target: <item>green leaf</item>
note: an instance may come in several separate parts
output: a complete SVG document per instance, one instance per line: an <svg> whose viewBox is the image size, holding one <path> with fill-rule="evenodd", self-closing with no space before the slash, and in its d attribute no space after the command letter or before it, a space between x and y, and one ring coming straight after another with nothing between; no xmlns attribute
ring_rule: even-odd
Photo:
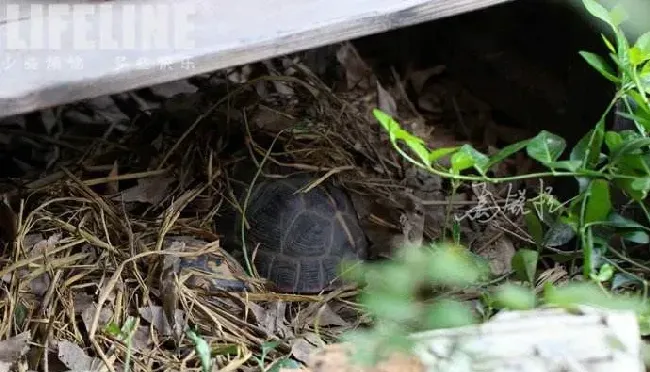
<svg viewBox="0 0 650 372"><path fill-rule="evenodd" d="M209 344L202 338L192 330L187 330L186 334L190 340L194 343L194 347L197 354L201 362L202 371L205 372L211 371L212 363L211 354L211 350Z"/></svg>
<svg viewBox="0 0 650 372"><path fill-rule="evenodd" d="M615 83L619 83L620 79L616 75L610 66L606 63L604 59L598 55L594 53L584 51L580 51L579 53L587 63L599 72L602 76L611 81Z"/></svg>
<svg viewBox="0 0 650 372"><path fill-rule="evenodd" d="M355 351L352 355L351 362L360 366L371 367L378 361L379 357L377 354L378 348L382 340L379 336L376 331L367 329L359 329L361 328L346 332L342 336L342 341L355 346Z"/></svg>
<svg viewBox="0 0 650 372"><path fill-rule="evenodd" d="M110 335L114 337L119 338L121 337L121 330L118 324L114 323L115 322L110 322L104 327L104 331Z"/></svg>
<svg viewBox="0 0 650 372"><path fill-rule="evenodd" d="M275 340L270 340L263 342L261 345L261 351L263 355L267 355L270 351L274 350L279 346L280 342L281 341Z"/></svg>
<svg viewBox="0 0 650 372"><path fill-rule="evenodd" d="M624 142L627 142L635 140L644 138L642 135L635 130L622 130L617 132L622 136Z"/></svg>
<svg viewBox="0 0 650 372"><path fill-rule="evenodd" d="M526 147L531 140L527 139L507 146L503 148L495 154L491 156L488 165L487 164L488 169L493 165L498 163Z"/></svg>
<svg viewBox="0 0 650 372"><path fill-rule="evenodd" d="M642 50L636 47L633 47L629 49L629 56L631 64L636 67L640 65L649 59L650 59L650 55L649 55Z"/></svg>
<svg viewBox="0 0 650 372"><path fill-rule="evenodd" d="M612 209L611 201L610 197L609 184L606 180L597 179L592 181L587 199L585 214L585 222L586 224L599 221L606 221L608 216Z"/></svg>
<svg viewBox="0 0 650 372"><path fill-rule="evenodd" d="M563 169L565 169L569 171L574 172L581 168L582 164L582 162L578 160L573 160L571 161L560 161L545 163L545 165L554 170Z"/></svg>
<svg viewBox="0 0 650 372"><path fill-rule="evenodd" d="M611 19L609 11L603 6L594 0L583 0L583 3L587 11L593 16L600 19L605 22L612 27L614 27L614 24Z"/></svg>
<svg viewBox="0 0 650 372"><path fill-rule="evenodd" d="M526 281L534 284L537 270L538 260L539 255L537 251L526 249L519 249L513 257L512 262L512 266L517 276L521 280Z"/></svg>
<svg viewBox="0 0 650 372"><path fill-rule="evenodd" d="M627 39L624 33L619 28L614 26L613 29L614 30L617 42L617 47L618 51L617 56L619 67L626 71L630 67L629 62L629 44ZM629 76L631 76L630 71L625 72Z"/></svg>
<svg viewBox="0 0 650 372"><path fill-rule="evenodd" d="M606 46L612 53L616 53L616 50L613 45L607 38L604 34L601 34L603 41Z"/></svg>
<svg viewBox="0 0 650 372"><path fill-rule="evenodd" d="M272 364L270 368L265 371L270 372L277 372L294 369L298 370L302 370L301 365L297 362L292 359L285 357L283 357Z"/></svg>
<svg viewBox="0 0 650 372"><path fill-rule="evenodd" d="M650 145L650 138L640 138L632 140L626 142L621 146L612 154L612 158L611 163L617 163L623 155L631 154L635 151L640 149L643 147Z"/></svg>
<svg viewBox="0 0 650 372"><path fill-rule="evenodd" d="M626 155L619 158L617 166L618 170L618 175L622 175L634 177L642 177L650 175L650 166L646 157L639 153L638 154Z"/></svg>
<svg viewBox="0 0 650 372"><path fill-rule="evenodd" d="M612 25L618 27L620 24L629 19L629 17L625 9L622 5L618 4L609 12L609 18L611 22Z"/></svg>
<svg viewBox="0 0 650 372"><path fill-rule="evenodd" d="M650 178L648 177L644 177L642 178L637 178L633 179L630 185L634 190L647 193L650 189Z"/></svg>
<svg viewBox="0 0 650 372"><path fill-rule="evenodd" d="M382 126L387 132L391 132L396 129L401 129L400 125L389 115L378 109L373 109L373 114Z"/></svg>
<svg viewBox="0 0 650 372"><path fill-rule="evenodd" d="M611 264L605 263L607 264L602 265L597 275L592 275L592 279L602 283L602 282L606 282L610 280L613 276L614 274L614 268Z"/></svg>
<svg viewBox="0 0 650 372"><path fill-rule="evenodd" d="M532 212L524 214L524 219L526 224L527 230L533 239L536 244L542 244L543 240L543 228L540 219L535 211L530 211Z"/></svg>
<svg viewBox="0 0 650 372"><path fill-rule="evenodd" d="M454 243L458 245L460 244L461 232L462 232L460 222L456 220L454 220L452 227L452 235Z"/></svg>
<svg viewBox="0 0 650 372"><path fill-rule="evenodd" d="M640 50L646 55L650 55L650 32L646 32L638 37L636 42L635 43L634 47Z"/></svg>
<svg viewBox="0 0 650 372"><path fill-rule="evenodd" d="M434 150L429 153L429 157L428 160L430 164L435 162L441 158L447 155L456 151L459 147L448 147L444 148L439 148Z"/></svg>
<svg viewBox="0 0 650 372"><path fill-rule="evenodd" d="M650 243L650 236L647 232L640 230L635 230L637 231L632 231L626 232L621 234L622 238L627 241L638 244L646 244Z"/></svg>
<svg viewBox="0 0 650 372"><path fill-rule="evenodd" d="M411 150L417 154L420 159L424 164L429 165L429 159L430 155L428 149L424 145L424 141L418 137L414 136L407 131L403 129L395 129L389 133L391 140L394 144L399 140L404 141Z"/></svg>
<svg viewBox="0 0 650 372"><path fill-rule="evenodd" d="M424 143L424 141L418 137L401 128L398 122L394 120L391 116L378 109L373 109L373 114L382 126L388 133L392 144L397 147L397 141L400 140L404 141L409 148L418 155L419 158L422 163L428 166L430 165L430 154Z"/></svg>
<svg viewBox="0 0 650 372"><path fill-rule="evenodd" d="M466 152L459 151L453 154L451 158L451 167L453 171L457 174L470 167L474 166L474 160L471 155Z"/></svg>
<svg viewBox="0 0 650 372"><path fill-rule="evenodd" d="M623 138L622 137L618 132L614 131L607 131L605 134L604 141L611 153L612 152L613 152L619 148L623 142Z"/></svg>
<svg viewBox="0 0 650 372"><path fill-rule="evenodd" d="M575 161L580 161L583 167L591 169L597 165L599 160L599 156L601 153L601 149L604 137L604 121L600 120L593 130L591 130L575 145L570 154L570 160Z"/></svg>
<svg viewBox="0 0 650 372"><path fill-rule="evenodd" d="M434 245L429 248L433 250L433 253L429 260L426 272L430 280L441 285L454 286L464 286L473 284L477 281L489 271L489 267L473 256L464 247L448 244L442 245Z"/></svg>
<svg viewBox="0 0 650 372"><path fill-rule="evenodd" d="M637 190L632 186L632 180L626 179L615 180L615 185L619 188L624 191L626 195L632 198L633 200L638 201L644 200L647 196L647 191L645 192Z"/></svg>
<svg viewBox="0 0 650 372"><path fill-rule="evenodd" d="M636 90L631 90L627 92L628 96L632 98L634 103L636 106L635 110L633 110L635 115L642 116L650 114L650 108L646 100L645 94Z"/></svg>
<svg viewBox="0 0 650 372"><path fill-rule="evenodd" d="M378 262L366 268L367 288L381 292L385 295L408 298L408 292L405 292L405 289L414 288L419 278L413 278L413 271L422 271L426 270L426 265L424 253L417 252L420 260L414 260L406 261L411 265L407 269L397 261L382 262ZM405 250L409 252L414 250Z"/></svg>
<svg viewBox="0 0 650 372"><path fill-rule="evenodd" d="M388 293L381 290L382 289L364 291L359 297L360 302L366 307L369 313L381 319L396 322L404 322L417 316L419 310L418 305L415 301L409 294L409 289L404 289L402 294Z"/></svg>
<svg viewBox="0 0 650 372"><path fill-rule="evenodd" d="M501 308L516 310L526 310L535 308L536 302L536 298L533 290L509 283L507 283L500 286L495 294L495 305Z"/></svg>
<svg viewBox="0 0 650 372"><path fill-rule="evenodd" d="M641 68L640 73L640 77L643 78L648 74L650 73L650 63L647 63Z"/></svg>
<svg viewBox="0 0 650 372"><path fill-rule="evenodd" d="M569 224L559 221L551 225L550 229L546 233L544 237L544 245L554 247L560 246L568 243L576 236L576 232L573 227Z"/></svg>
<svg viewBox="0 0 650 372"><path fill-rule="evenodd" d="M463 145L459 151L465 153L471 157L475 168L480 174L484 176L487 169L487 166L489 162L489 158L484 154L480 152L470 145Z"/></svg>
<svg viewBox="0 0 650 372"><path fill-rule="evenodd" d="M468 306L459 302L447 299L439 299L430 305L426 315L426 322L427 328L432 329L450 328L470 325L475 323L472 311Z"/></svg>
<svg viewBox="0 0 650 372"><path fill-rule="evenodd" d="M615 212L610 214L608 217L607 224L609 226L625 228L643 228L644 226L633 220L627 218Z"/></svg>
<svg viewBox="0 0 650 372"><path fill-rule="evenodd" d="M617 113L617 115L637 123L641 124L641 126L645 129L650 131L650 115L647 115L647 113L641 112L633 114L626 113L624 112L619 112L621 113Z"/></svg>
<svg viewBox="0 0 650 372"><path fill-rule="evenodd" d="M588 305L600 307L608 309L621 310L644 311L646 308L641 298L635 296L617 295L604 292L594 284L587 282L574 282L561 287L554 287L550 285L545 286L544 297L546 303L560 307L567 307L571 308L577 305Z"/></svg>
<svg viewBox="0 0 650 372"><path fill-rule="evenodd" d="M27 315L28 311L25 305L19 303L15 304L15 310L13 314L13 320L17 326L22 326L26 319L28 314ZM107 326L108 329L109 325L115 323L110 323ZM110 334L110 330L106 330L109 332ZM119 327L117 331L119 332Z"/></svg>
<svg viewBox="0 0 650 372"><path fill-rule="evenodd" d="M556 161L559 158L566 147L566 142L563 138L545 130L542 130L537 136L532 139L526 147L528 155L534 159L542 163L547 163Z"/></svg>

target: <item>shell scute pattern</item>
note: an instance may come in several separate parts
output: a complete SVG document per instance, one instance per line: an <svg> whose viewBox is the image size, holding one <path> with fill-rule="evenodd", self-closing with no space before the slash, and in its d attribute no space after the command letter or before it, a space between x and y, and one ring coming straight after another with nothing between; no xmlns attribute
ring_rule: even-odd
<svg viewBox="0 0 650 372"><path fill-rule="evenodd" d="M345 259L355 260L365 258L367 243L364 233L361 229L352 203L342 190L328 185L320 185L305 193L299 191L313 180L306 177L293 177L287 179L265 181L257 185L247 208L246 217L251 228L247 232L247 245L250 250L257 249L254 261L258 273L274 282L280 291L304 293L312 293L330 289L338 283L338 265Z"/></svg>
<svg viewBox="0 0 650 372"><path fill-rule="evenodd" d="M317 257L327 253L332 244L335 227L330 221L320 216L316 213L308 211L297 212L295 217L288 229L283 235L283 238L280 242L280 254L293 257Z"/></svg>

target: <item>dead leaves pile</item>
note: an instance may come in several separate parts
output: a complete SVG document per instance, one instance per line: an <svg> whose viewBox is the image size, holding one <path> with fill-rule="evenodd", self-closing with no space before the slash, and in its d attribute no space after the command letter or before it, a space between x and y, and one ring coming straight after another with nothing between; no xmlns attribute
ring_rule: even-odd
<svg viewBox="0 0 650 372"><path fill-rule="evenodd" d="M225 146L224 133L215 128L221 119L246 127L246 150L259 163L269 150L256 140L261 133L283 143L283 157L272 154L265 159L271 164L300 172L319 172L321 179L334 178L349 189L375 251L390 252L396 241L418 242L437 238L447 215L444 206L461 207L474 204L477 196L468 193L449 204L442 181L409 165L390 147L387 134L382 132L370 112L376 106L397 118L405 128L422 137L431 148L460 145L453 132L443 126L430 126L441 118L442 85L437 78L445 69L441 67L411 73L405 80L395 75L394 84L381 83L351 45L346 43L335 53L346 78L345 90L334 92L311 72L322 68L289 58L263 62L266 78L254 77L251 65L225 71L223 81L239 84L237 93L247 97L239 101L230 96L203 105L206 96L194 97L191 104L169 103L185 114L195 111L195 116L182 119L189 124L172 136L162 133L140 139L149 150L137 167L124 161L127 156L92 162L106 154L86 149L86 165L71 170L67 168L29 184L22 208L15 210L10 222L14 237L2 257L0 272L0 372L13 368L17 370L122 371L128 359L132 371L200 369L194 343L185 333L191 329L211 346L214 370L257 370L287 355L316 369L311 355L349 329L367 321L354 303L354 287L321 296L300 296L267 292L257 278L243 278L254 290L244 293L215 292L189 285L188 274L176 269L160 275L166 265L166 257L188 254L172 248L171 238L193 239L189 251L223 255L211 221L228 195L219 151ZM499 272L507 272L513 245L504 228L488 230L494 240L475 241ZM407 79L421 96L414 105L406 96L403 85ZM277 342L264 360L255 360L269 341ZM486 233L465 226L464 236L485 238ZM137 130L119 148L137 147Z"/></svg>

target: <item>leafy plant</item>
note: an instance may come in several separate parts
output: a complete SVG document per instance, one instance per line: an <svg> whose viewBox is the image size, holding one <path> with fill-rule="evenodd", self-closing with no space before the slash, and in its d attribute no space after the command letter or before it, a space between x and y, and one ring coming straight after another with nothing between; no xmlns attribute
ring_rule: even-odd
<svg viewBox="0 0 650 372"><path fill-rule="evenodd" d="M414 345L410 335L419 331L462 326L479 323L486 308L488 317L496 310L505 309L527 310L540 305L561 307L571 309L583 304L606 308L634 310L643 319L647 318L650 309L644 301L637 296L619 295L606 292L597 284L586 282L577 282L559 287L546 283L543 292L537 296L533 287L537 257L535 251L521 251L513 259L513 267L521 266L525 280L521 283L506 282L497 286L485 286L490 272L486 262L473 255L463 247L452 243L433 243L420 248L406 246L395 259L387 262L362 264L346 270L347 279L363 283L365 287L359 300L373 320L373 327L347 333L344 338L354 349L354 361L364 365L372 365L396 352L410 353ZM454 299L452 295L465 290L482 291L484 303L481 308L471 307L466 303Z"/></svg>
<svg viewBox="0 0 650 372"><path fill-rule="evenodd" d="M565 207L555 200L556 218L548 214L540 218L538 209L528 221L530 227L536 224L537 232L545 226L549 229L569 229L572 234L564 234L562 241L552 243L559 246L577 236L584 253L583 273L588 278L598 269L593 252L597 240L605 240L617 233L629 242L650 241L647 227L618 214L612 203L613 189L619 190L640 206L646 220L650 222L650 214L642 202L650 190L650 139L646 136L650 127L650 105L646 94L650 91L650 32L640 36L632 47L627 41L620 25L626 18L621 6L608 11L594 0L583 0L585 7L591 14L607 23L615 36L616 46L603 34L603 40L611 52L609 56L616 68L611 67L607 61L596 54L584 51L580 52L587 63L616 85L618 90L599 121L570 151L568 160L559 160L568 148L565 139L553 133L543 130L535 137L507 146L491 156L482 153L471 145L456 147L429 149L423 140L405 130L392 117L377 109L372 113L386 131L395 150L411 163L434 174L454 181L499 183L528 178L553 177L574 177L580 186L580 192ZM499 178L489 177L488 172L491 168L522 150L529 156L547 168L546 172ZM628 130L620 132L605 130L605 119L618 102L622 102L628 111L618 114L634 122L637 131ZM440 164L440 159L450 157L450 167L446 168ZM610 231L608 236L603 235L604 230ZM536 214L539 221L533 221Z"/></svg>
<svg viewBox="0 0 650 372"><path fill-rule="evenodd" d="M646 281L634 272L625 269L623 264L630 262L609 244L616 236L624 242L648 244L650 215L643 201L650 190L650 137L650 106L647 95L650 90L650 32L640 36L633 44L629 43L620 26L628 18L620 5L609 10L594 0L583 0L584 8L593 16L606 24L611 35L601 35L609 53L607 58L585 51L579 52L585 62L616 86L616 93L596 124L573 148L568 149L566 140L552 132L542 131L534 137L505 147L490 157L470 145L429 149L424 140L408 132L392 117L377 109L372 113L388 135L392 146L403 158L420 168L439 176L450 179L455 188L461 182L499 183L528 178L555 177L574 177L579 185L579 193L565 205L547 194L527 203L526 224L537 245L537 250L522 249L515 256L512 263L517 278L524 285L508 283L488 292L480 283L485 282L485 268L459 245L459 227L454 225L453 243L441 243L419 249L405 249L407 253L393 262L363 266L351 279L367 283L360 300L374 319L373 328L349 334L348 340L353 340L358 355L366 362L375 362L389 350L411 350L409 334L419 330L472 324L478 320L477 311L451 298L453 292L469 287L482 288L488 318L493 308L528 309L542 304L566 307L583 304L605 307L633 309L638 314L643 333L649 334L650 312L645 302ZM575 238L582 250L582 269L584 281L558 287L547 284L539 297L533 291L539 254L545 247L565 244ZM498 178L488 176L490 168L521 151L549 170L538 173ZM612 199L615 192L622 193L644 213L644 223L620 215ZM605 120L615 107L623 110L617 114L633 123L634 130L614 131L605 129ZM613 294L617 289L629 283L642 284L644 298ZM419 298L423 288L430 289L429 298ZM448 167L440 163L443 158L449 158ZM561 160L568 150L568 159Z"/></svg>

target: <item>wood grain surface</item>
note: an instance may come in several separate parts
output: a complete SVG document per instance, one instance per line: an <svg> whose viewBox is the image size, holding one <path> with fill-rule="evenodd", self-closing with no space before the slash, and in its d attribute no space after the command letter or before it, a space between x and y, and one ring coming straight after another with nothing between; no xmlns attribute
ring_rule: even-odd
<svg viewBox="0 0 650 372"><path fill-rule="evenodd" d="M30 6L34 0L20 0L20 4L0 5L0 117L23 113L80 100L185 78L231 66L249 63L281 55L406 26L473 11L510 0L283 0L156 0L87 2L82 14L87 23L85 33L71 27L58 31L53 26L58 25L46 9L41 17ZM170 43L146 49L139 42L142 28L166 41L165 35L175 35L183 12L187 13L185 20L191 26L187 37L193 44ZM117 42L112 49L101 49L100 27L109 27L118 42L125 35L135 35L136 45L130 49ZM71 20L70 4L82 2L57 0L49 3L59 5L60 19ZM127 22L119 15L132 4L136 15L133 22ZM107 20L97 10L100 5L110 7L114 18ZM82 39L95 44L84 50L79 46ZM171 6L165 14L158 5ZM44 39L44 45L33 44ZM30 35L45 35L40 38Z"/></svg>

